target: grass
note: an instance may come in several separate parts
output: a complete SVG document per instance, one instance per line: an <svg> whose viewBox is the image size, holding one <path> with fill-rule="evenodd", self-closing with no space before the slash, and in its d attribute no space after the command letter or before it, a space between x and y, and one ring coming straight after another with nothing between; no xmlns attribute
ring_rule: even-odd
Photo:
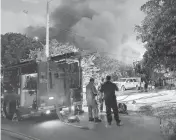
<svg viewBox="0 0 176 140"><path fill-rule="evenodd" d="M160 90L162 91L158 91L143 93L138 93L125 95L121 96L117 96L118 102L122 102L126 103L129 109L133 109L133 106L136 106L134 110L132 111L135 111L139 113L141 115L156 117L160 119L160 128L162 135L163 133L164 138L168 140L172 140L172 139L176 140L176 90ZM137 104L132 104L133 101L137 102L135 103Z"/></svg>
<svg viewBox="0 0 176 140"><path fill-rule="evenodd" d="M160 129L161 133L166 140L172 140L172 139L176 140L176 105L167 105L163 107L160 107L154 108L150 105L144 105L146 106L141 106L139 109L139 113L143 115L152 116L159 118L160 118Z"/></svg>

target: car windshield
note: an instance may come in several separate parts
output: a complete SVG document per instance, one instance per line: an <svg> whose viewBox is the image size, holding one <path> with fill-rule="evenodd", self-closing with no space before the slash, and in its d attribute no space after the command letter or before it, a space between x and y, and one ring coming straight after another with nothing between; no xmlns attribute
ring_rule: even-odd
<svg viewBox="0 0 176 140"><path fill-rule="evenodd" d="M133 79L134 82L137 82L137 79Z"/></svg>

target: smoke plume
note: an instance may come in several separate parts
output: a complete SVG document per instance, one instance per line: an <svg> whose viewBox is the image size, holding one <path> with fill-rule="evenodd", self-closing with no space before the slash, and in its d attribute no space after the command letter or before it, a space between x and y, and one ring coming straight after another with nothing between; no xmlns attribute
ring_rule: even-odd
<svg viewBox="0 0 176 140"><path fill-rule="evenodd" d="M86 49L94 51L96 50L104 52L107 52L107 54L115 54L111 56L120 60L126 61L128 63L136 58L140 57L140 52L138 51L137 44L134 38L134 25L139 23L143 19L143 15L140 11L140 6L145 3L146 0L61 0L60 4L54 11L50 16L51 23L52 27L50 29L50 39L57 39L59 42L64 43L68 42L73 44L77 47L82 49ZM25 31L27 35L32 37L37 36L42 39L45 38L45 27L28 27Z"/></svg>

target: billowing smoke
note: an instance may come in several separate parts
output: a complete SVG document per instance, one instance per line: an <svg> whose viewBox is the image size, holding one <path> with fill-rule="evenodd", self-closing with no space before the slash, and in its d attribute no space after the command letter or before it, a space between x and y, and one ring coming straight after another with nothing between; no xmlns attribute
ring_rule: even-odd
<svg viewBox="0 0 176 140"><path fill-rule="evenodd" d="M54 11L50 16L52 26L50 29L50 39L54 38L63 43L67 42L75 44L78 48L86 49L94 51L96 50L109 53L107 54L115 54L110 56L124 61L129 62L140 56L140 53L136 51L134 44L135 44L135 40L131 40L134 33L134 25L139 23L143 16L139 10L141 5L145 3L146 0L61 0L61 3ZM42 39L45 38L45 27L29 27L25 30L27 35L32 37L37 36ZM133 46L130 45L129 40L132 42Z"/></svg>
<svg viewBox="0 0 176 140"><path fill-rule="evenodd" d="M61 5L55 9L53 13L51 13L50 18L50 22L52 25L52 27L50 29L50 37L51 39L54 38L63 43L68 42L73 43L75 34L76 33L72 31L75 25L83 18L91 19L96 13L94 10L90 9L90 8L86 1L82 0L78 1L79 0L62 0ZM45 27L38 27L40 26L35 27L31 26L27 28L26 27L25 31L28 36L32 37L37 36L41 39L45 38L45 32L46 34Z"/></svg>

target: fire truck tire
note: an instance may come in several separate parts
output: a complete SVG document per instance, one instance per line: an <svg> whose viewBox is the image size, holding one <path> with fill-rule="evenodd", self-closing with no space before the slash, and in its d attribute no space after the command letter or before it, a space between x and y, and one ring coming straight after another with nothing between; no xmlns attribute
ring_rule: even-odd
<svg viewBox="0 0 176 140"><path fill-rule="evenodd" d="M4 102L3 110L5 115L7 119L12 120L13 117L15 112L16 112L16 101L6 101L8 102Z"/></svg>

